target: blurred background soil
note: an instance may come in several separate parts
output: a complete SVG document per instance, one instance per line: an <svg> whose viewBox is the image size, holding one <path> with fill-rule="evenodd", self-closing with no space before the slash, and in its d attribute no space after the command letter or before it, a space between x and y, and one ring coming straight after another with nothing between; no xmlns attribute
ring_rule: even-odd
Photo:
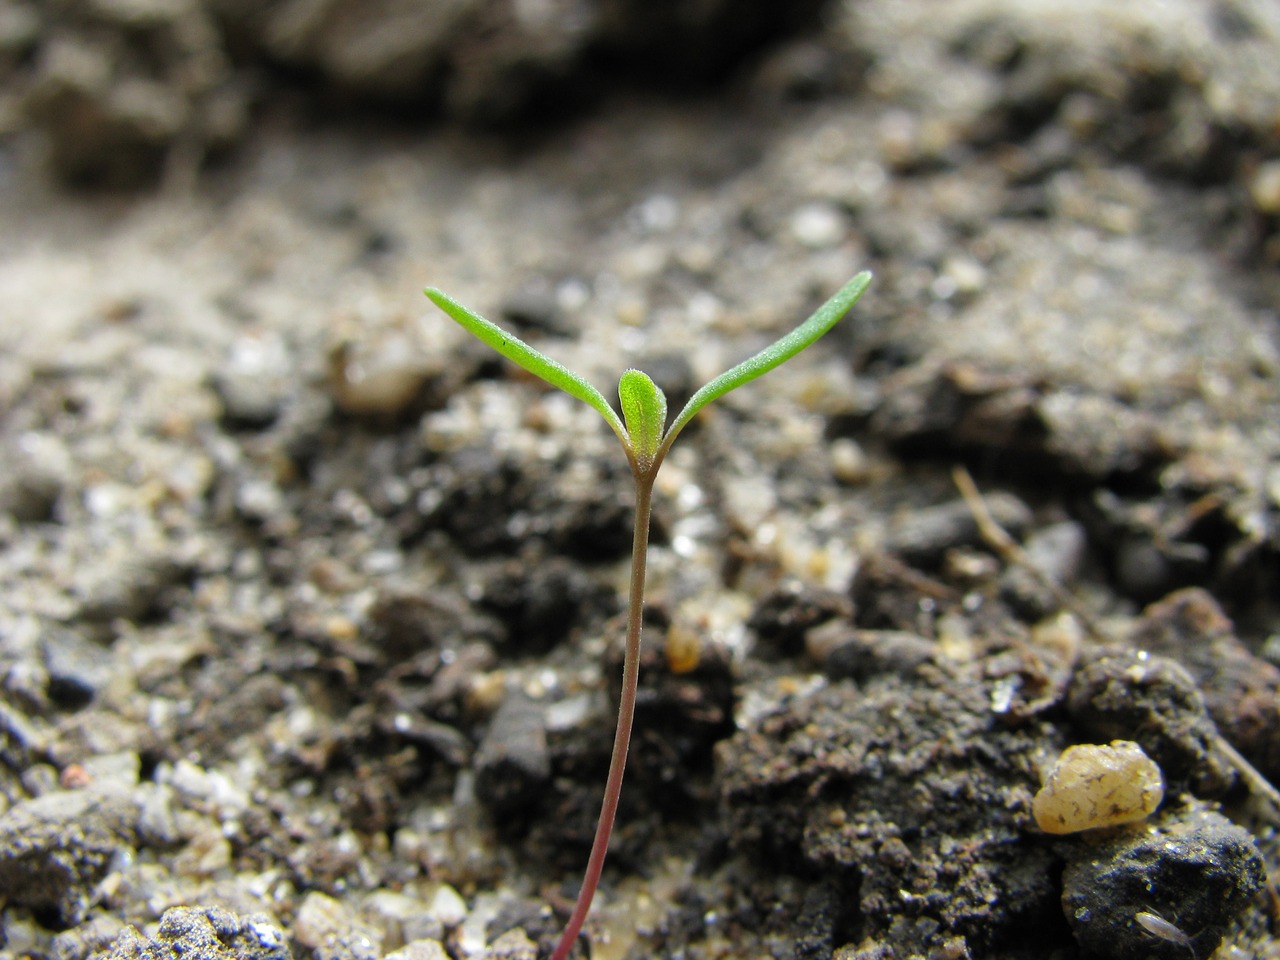
<svg viewBox="0 0 1280 960"><path fill-rule="evenodd" d="M437 285L610 390L623 368L639 365L680 405L700 384L792 327L860 269L877 279L847 320L800 358L716 404L681 440L659 479L641 696L622 815L589 931L593 959L1280 957L1275 791L1280 762L1280 7L1266 0L1053 3L1036 0L645 3L627 0L0 0L0 958L545 958L576 892L598 810L616 706L632 490L623 455L594 412L500 363L425 302L420 288ZM1129 827L1052 837L1035 825L1030 801L1064 746L1134 740L1162 768L1165 800L1153 817ZM1025 553L998 547L983 509Z"/></svg>

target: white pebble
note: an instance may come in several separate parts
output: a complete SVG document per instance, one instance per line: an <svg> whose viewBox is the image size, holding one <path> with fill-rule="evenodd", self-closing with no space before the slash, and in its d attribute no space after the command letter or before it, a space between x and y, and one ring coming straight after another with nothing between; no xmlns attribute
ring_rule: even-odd
<svg viewBox="0 0 1280 960"><path fill-rule="evenodd" d="M790 223L790 227L793 237L803 245L812 249L819 249L835 246L845 238L847 228L845 216L840 209L831 204L823 202L816 202L802 206L793 213Z"/></svg>
<svg viewBox="0 0 1280 960"><path fill-rule="evenodd" d="M868 481L871 475L870 459L861 445L855 439L842 437L832 441L829 450L833 476L841 483L852 486L862 484Z"/></svg>
<svg viewBox="0 0 1280 960"><path fill-rule="evenodd" d="M297 912L293 931L295 939L304 946L313 949L321 947L329 940L338 936L352 926L354 917L339 901L319 892L311 892L304 898Z"/></svg>
<svg viewBox="0 0 1280 960"><path fill-rule="evenodd" d="M437 888L428 908L428 913L436 918L447 928L458 927L466 918L468 913L465 901L461 896L452 886L443 883Z"/></svg>
<svg viewBox="0 0 1280 960"><path fill-rule="evenodd" d="M1253 175L1249 184L1249 190L1254 203L1260 212L1271 215L1280 214L1280 161L1271 161L1261 165Z"/></svg>
<svg viewBox="0 0 1280 960"><path fill-rule="evenodd" d="M412 941L401 948L387 955L383 960L449 960L449 956L438 941L426 939Z"/></svg>

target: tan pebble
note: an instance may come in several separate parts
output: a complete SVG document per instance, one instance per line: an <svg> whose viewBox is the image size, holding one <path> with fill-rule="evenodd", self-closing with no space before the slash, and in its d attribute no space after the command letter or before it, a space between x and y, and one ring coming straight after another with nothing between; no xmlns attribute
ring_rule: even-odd
<svg viewBox="0 0 1280 960"><path fill-rule="evenodd" d="M324 894L313 891L306 896L298 909L294 926L294 936L301 945L314 949L323 946L325 942L351 927L353 918L348 910L338 901Z"/></svg>
<svg viewBox="0 0 1280 960"><path fill-rule="evenodd" d="M329 354L329 392L338 407L344 412L360 416L401 414L415 401L429 376L425 361L418 347L403 330L385 329L338 341Z"/></svg>
<svg viewBox="0 0 1280 960"><path fill-rule="evenodd" d="M173 861L174 870L177 874L187 876L210 876L229 867L232 861L232 853L229 841L214 827L197 830L184 849L179 852Z"/></svg>
<svg viewBox="0 0 1280 960"><path fill-rule="evenodd" d="M1261 165L1250 180L1249 190L1255 206L1263 213L1272 215L1280 214L1280 161L1271 161Z"/></svg>
<svg viewBox="0 0 1280 960"><path fill-rule="evenodd" d="M506 675L504 671L491 671L472 676L469 681L466 693L466 707L475 714L490 715L500 706L505 694L506 686Z"/></svg>
<svg viewBox="0 0 1280 960"><path fill-rule="evenodd" d="M985 267L975 259L968 257L954 256L947 259L944 264L943 275L947 282L947 288L957 294L970 295L978 293L987 285L987 272Z"/></svg>
<svg viewBox="0 0 1280 960"><path fill-rule="evenodd" d="M337 614L326 617L324 624L324 632L329 639L342 642L349 642L359 638L359 626L354 621L347 617Z"/></svg>
<svg viewBox="0 0 1280 960"><path fill-rule="evenodd" d="M677 624L669 628L665 645L667 664L671 672L677 674L687 673L697 668L700 660L701 648L701 640L697 632L686 626Z"/></svg>
<svg viewBox="0 0 1280 960"><path fill-rule="evenodd" d="M1132 741L1115 740L1108 745L1076 745L1064 751L1050 772L1044 786L1033 799L1032 812L1039 827L1047 833L1065 834L1143 820L1157 809L1163 797L1163 780L1159 767Z"/></svg>
<svg viewBox="0 0 1280 960"><path fill-rule="evenodd" d="M872 478L872 471L870 459L860 444L849 438L838 438L830 444L830 453L832 474L840 483L852 486L864 484Z"/></svg>

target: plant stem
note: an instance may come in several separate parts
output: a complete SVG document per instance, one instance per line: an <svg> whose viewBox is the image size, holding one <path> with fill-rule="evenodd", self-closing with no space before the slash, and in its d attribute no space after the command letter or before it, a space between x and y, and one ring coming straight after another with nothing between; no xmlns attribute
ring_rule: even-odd
<svg viewBox="0 0 1280 960"><path fill-rule="evenodd" d="M636 473L636 497L628 614L622 685L617 725L601 811L583 882L571 917L552 956L552 960L566 960L585 921L600 879L617 811L633 725L638 686L646 565L653 486L657 468L656 462L647 470Z"/></svg>

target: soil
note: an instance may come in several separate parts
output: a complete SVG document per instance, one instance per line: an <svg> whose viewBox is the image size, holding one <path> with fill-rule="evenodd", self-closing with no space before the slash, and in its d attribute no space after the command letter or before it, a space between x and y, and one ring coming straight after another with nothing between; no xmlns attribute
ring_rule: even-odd
<svg viewBox="0 0 1280 960"><path fill-rule="evenodd" d="M1280 14L1266 0L1174 0L1160 4L865 0L843 4L706 3L655 13L647 3L455 1L427 26L395 3L101 0L46 4L0 2L0 958L476 959L549 957L585 867L613 735L631 535L631 476L598 413L502 363L421 297L432 284L518 333L608 392L625 367L648 370L677 409L700 384L791 328L860 269L874 271L873 287L836 330L793 361L718 401L684 433L658 479L637 728L618 826L581 955L597 959L1280 957L1280 807L1280 495ZM1122 826L1054 836L1036 826L1031 801L1065 746L1133 740L1164 772L1164 800L1153 817Z"/></svg>

